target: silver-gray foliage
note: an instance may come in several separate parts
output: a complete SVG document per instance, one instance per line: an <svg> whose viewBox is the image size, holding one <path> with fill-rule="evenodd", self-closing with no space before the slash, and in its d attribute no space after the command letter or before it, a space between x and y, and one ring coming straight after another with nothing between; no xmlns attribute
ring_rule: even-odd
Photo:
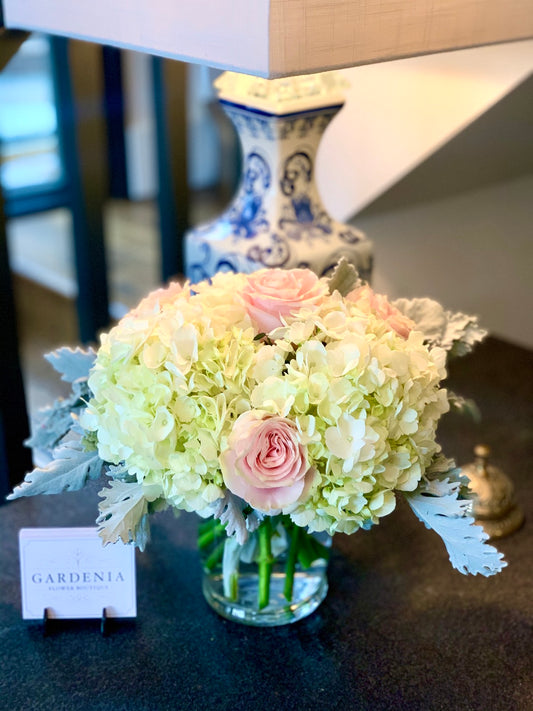
<svg viewBox="0 0 533 711"><path fill-rule="evenodd" d="M42 494L57 494L66 491L73 491L81 489L91 479L96 479L100 477L104 463L99 457L97 451L84 451L79 443L70 442L54 450L54 459L44 467L38 467L26 475L24 480L7 498L11 500L26 496L30 496Z"/></svg>
<svg viewBox="0 0 533 711"><path fill-rule="evenodd" d="M460 497L464 482L458 470L440 471L444 468L438 465L414 492L405 492L405 497L418 518L430 529L434 530L442 539L449 555L452 566L464 574L469 573L490 576L500 572L507 564L503 559L503 555L492 546L486 543L488 536L469 514L472 501Z"/></svg>
<svg viewBox="0 0 533 711"><path fill-rule="evenodd" d="M32 421L32 435L23 443L28 447L50 451L59 445L62 439L72 430L76 428L78 416L86 406L86 402L89 398L89 390L86 382L76 382L73 386L73 392L67 397L58 399L50 406L39 411Z"/></svg>
<svg viewBox="0 0 533 711"><path fill-rule="evenodd" d="M61 374L63 380L72 384L72 390L68 397L57 399L52 405L41 410L33 419L31 436L25 441L25 445L32 448L45 450L49 452L59 445L61 441L71 430L76 429L78 416L85 407L90 397L88 382L89 372L95 360L96 353L93 349L83 350L79 348L73 349L64 347L47 354L43 357Z"/></svg>
<svg viewBox="0 0 533 711"><path fill-rule="evenodd" d="M246 505L244 501L227 490L223 497L214 502L210 508L210 514L220 521L226 528L226 532L228 536L234 536L239 544L243 545L248 538L248 531L243 511Z"/></svg>
<svg viewBox="0 0 533 711"><path fill-rule="evenodd" d="M81 379L87 379L96 357L96 351L91 348L84 350L78 347L74 349L67 347L63 347L44 355L45 359L53 366L55 370L61 374L61 380L72 383Z"/></svg>
<svg viewBox="0 0 533 711"><path fill-rule="evenodd" d="M488 332L479 326L477 316L469 315L444 309L440 303L428 298L416 298L412 299L400 298L391 303L415 323L416 329L422 332L430 346L437 346L443 348L452 356L461 356L470 352L476 343L481 342Z"/></svg>
<svg viewBox="0 0 533 711"><path fill-rule="evenodd" d="M467 416L477 423L481 421L481 413L477 405L474 400L466 398L448 390L448 399L451 409L459 414Z"/></svg>
<svg viewBox="0 0 533 711"><path fill-rule="evenodd" d="M135 482L130 483L118 480L110 480L109 488L105 488L98 493L103 500L98 504L100 513L96 521L99 534L103 540L103 544L114 543L120 539L123 543L135 543L142 552L145 548L149 539L149 504L144 495L142 484Z"/></svg>
<svg viewBox="0 0 533 711"><path fill-rule="evenodd" d="M349 263L346 258L342 257L335 268L332 275L329 279L328 284L329 292L332 293L337 290L343 297L350 293L355 288L362 286L363 283L359 277L358 273L354 266Z"/></svg>

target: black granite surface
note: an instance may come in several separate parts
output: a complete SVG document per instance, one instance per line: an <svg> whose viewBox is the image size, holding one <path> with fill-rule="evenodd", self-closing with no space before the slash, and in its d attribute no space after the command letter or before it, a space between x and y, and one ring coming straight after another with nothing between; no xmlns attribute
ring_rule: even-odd
<svg viewBox="0 0 533 711"><path fill-rule="evenodd" d="M17 538L20 526L81 526L94 524L98 486L78 493L15 501L0 508L0 710L86 711L183 709L317 711L324 709L438 711L528 711L533 709L532 574L533 353L490 339L471 356L455 362L450 379L453 389L476 399L484 416L479 426L456 416L447 416L439 435L446 452L463 463L471 460L472 446L481 441L493 446L495 462L511 475L528 519L522 529L498 544L510 566L493 578L464 577L452 569L438 537L420 524L404 504L371 531L336 537L329 574L330 588L327 598L314 615L291 626L269 629L248 628L219 618L205 603L200 592L200 570L195 549L195 517L183 514L178 520L169 512L153 517L151 546L137 557L138 620L114 624L110 637L101 638L97 621L63 623L44 638L40 624L21 620Z"/></svg>

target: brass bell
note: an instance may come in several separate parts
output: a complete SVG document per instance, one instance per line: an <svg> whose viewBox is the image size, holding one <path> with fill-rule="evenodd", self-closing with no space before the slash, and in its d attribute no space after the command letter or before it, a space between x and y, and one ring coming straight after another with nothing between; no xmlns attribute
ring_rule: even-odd
<svg viewBox="0 0 533 711"><path fill-rule="evenodd" d="M480 443L474 449L474 462L462 467L461 472L469 478L469 489L473 495L472 504L472 514L491 539L501 538L508 535L518 529L524 521L524 515L522 510L515 501L514 492L514 487L510 479L503 471L488 463L491 448Z"/></svg>

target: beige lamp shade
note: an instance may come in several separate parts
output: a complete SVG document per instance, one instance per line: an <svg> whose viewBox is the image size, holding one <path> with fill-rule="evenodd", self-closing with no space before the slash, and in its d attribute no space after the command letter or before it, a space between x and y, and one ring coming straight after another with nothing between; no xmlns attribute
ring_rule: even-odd
<svg viewBox="0 0 533 711"><path fill-rule="evenodd" d="M286 76L383 61L399 58L533 37L533 0L187 0L20 0L3 0L5 25L9 28L43 32L98 42L192 62L268 77Z"/></svg>

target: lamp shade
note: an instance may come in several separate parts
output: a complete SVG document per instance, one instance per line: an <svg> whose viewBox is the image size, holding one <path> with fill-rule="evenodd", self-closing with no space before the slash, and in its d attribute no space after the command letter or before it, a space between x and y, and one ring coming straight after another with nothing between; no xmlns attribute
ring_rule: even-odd
<svg viewBox="0 0 533 711"><path fill-rule="evenodd" d="M533 0L187 0L18 0L3 0L5 25L10 28L45 32L128 48L177 59L268 77L288 76L449 50L533 37Z"/></svg>

